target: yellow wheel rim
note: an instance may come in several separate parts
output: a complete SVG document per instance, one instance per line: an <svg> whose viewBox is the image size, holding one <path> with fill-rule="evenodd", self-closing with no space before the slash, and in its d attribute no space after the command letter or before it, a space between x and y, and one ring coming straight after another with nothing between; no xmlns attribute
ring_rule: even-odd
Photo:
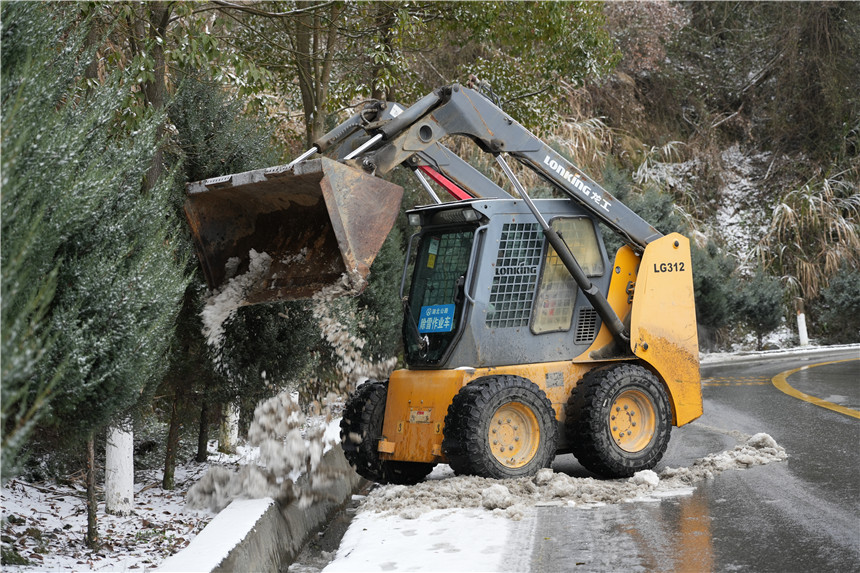
<svg viewBox="0 0 860 573"><path fill-rule="evenodd" d="M617 446L626 452L634 453L643 450L651 441L655 433L656 423L655 407L651 398L641 390L630 389L624 391L617 396L610 409L609 422L610 432Z"/></svg>
<svg viewBox="0 0 860 573"><path fill-rule="evenodd" d="M537 453L540 440L540 430L537 418L530 408L520 402L510 402L499 407L493 415L488 432L488 441L493 457L502 465L513 469L522 467L529 463Z"/></svg>

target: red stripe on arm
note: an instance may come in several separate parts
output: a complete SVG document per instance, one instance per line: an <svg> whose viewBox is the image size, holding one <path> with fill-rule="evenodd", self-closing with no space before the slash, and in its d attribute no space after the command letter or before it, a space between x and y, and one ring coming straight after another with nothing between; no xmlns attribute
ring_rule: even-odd
<svg viewBox="0 0 860 573"><path fill-rule="evenodd" d="M474 198L474 197L441 174L430 167L422 165L418 168L431 178L435 182L440 185L453 197L458 200L465 200Z"/></svg>

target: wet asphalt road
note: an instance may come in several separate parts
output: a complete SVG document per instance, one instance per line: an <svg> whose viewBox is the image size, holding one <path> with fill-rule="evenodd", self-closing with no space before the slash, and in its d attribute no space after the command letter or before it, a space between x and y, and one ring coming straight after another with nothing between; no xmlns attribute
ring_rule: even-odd
<svg viewBox="0 0 860 573"><path fill-rule="evenodd" d="M658 468L685 466L706 455L735 447L739 434L768 433L789 452L789 461L737 471L728 471L698 483L692 495L665 499L659 502L636 502L590 509L539 507L531 565L532 572L591 571L720 571L791 572L860 571L860 419L849 414L860 410L860 352L856 350L751 361L702 367L705 415L687 426L674 429L668 451ZM792 389L849 409L846 415L781 391L771 381L775 375L805 366L809 367L785 377ZM558 458L553 468L579 477L588 475L570 455Z"/></svg>

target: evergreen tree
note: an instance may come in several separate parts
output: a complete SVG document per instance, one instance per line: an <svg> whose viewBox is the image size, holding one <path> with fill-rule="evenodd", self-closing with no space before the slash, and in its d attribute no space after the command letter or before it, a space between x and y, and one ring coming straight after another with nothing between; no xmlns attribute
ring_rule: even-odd
<svg viewBox="0 0 860 573"><path fill-rule="evenodd" d="M697 321L699 328L700 346L712 347L717 332L728 326L735 316L734 295L737 286L736 263L712 241L700 247L694 240L691 244L691 255L693 270L693 279ZM688 233L683 220L678 214L671 196L648 184L643 191L636 191L632 178L610 160L604 171L604 187L636 213L664 234L673 232ZM612 233L603 233L608 252L613 253L622 245L622 240Z"/></svg>
<svg viewBox="0 0 860 573"><path fill-rule="evenodd" d="M828 286L822 289L821 298L819 305L819 329L823 334L824 341L833 344L860 343L860 270L847 264L843 264L839 271L831 280Z"/></svg>
<svg viewBox="0 0 860 573"><path fill-rule="evenodd" d="M758 350L762 350L764 336L779 327L784 317L784 290L778 278L768 275L763 268L759 268L749 279L741 283L741 287L736 296L736 302L737 316L752 329L756 336Z"/></svg>
<svg viewBox="0 0 860 573"><path fill-rule="evenodd" d="M713 241L709 241L704 247L698 247L695 243L691 244L691 251L697 320L699 327L700 346L712 347L718 331L729 325L735 318L734 294L737 287L736 266L734 260L721 251Z"/></svg>
<svg viewBox="0 0 860 573"><path fill-rule="evenodd" d="M35 375L41 370L51 344L47 315L55 292L57 265L54 256L62 241L52 233L52 227L45 215L51 209L58 220L61 214L70 215L69 197L59 196L60 203L52 205L42 191L48 181L39 186L27 184L26 178L40 175L35 167L51 156L51 151L32 148L33 142L46 138L61 125L57 113L43 114L61 100L67 92L66 78L75 70L73 58L53 58L47 38L59 36L64 24L41 20L31 6L4 4L2 8L2 75L2 140L2 239L0 254L2 277L2 349L2 473L3 482L17 471L18 456L34 426L44 416L57 375L42 380ZM45 73L49 65L53 71Z"/></svg>
<svg viewBox="0 0 860 573"><path fill-rule="evenodd" d="M195 275L186 292L177 328L178 343L170 357L170 366L159 393L168 399L163 405L169 425L163 486L173 489L173 475L182 426L193 427L192 419L198 421L198 459L204 460L211 412L218 412L223 404L240 399L251 413L258 400L278 393L277 385L304 369L309 356L305 350L316 337L304 333L312 324L306 304L269 304L240 309L225 325L225 342L218 348L209 347L204 337L200 314L205 302L207 291L195 256L189 262L188 272ZM279 156L263 120L246 114L241 101L225 92L221 86L203 77L185 77L168 107L169 118L176 129L174 162L182 165L185 181L193 181L275 165ZM174 190L174 203L179 214L184 199L184 185L177 185ZM183 250L192 254L193 248L188 228L182 237Z"/></svg>
<svg viewBox="0 0 860 573"><path fill-rule="evenodd" d="M91 55L84 50L87 26L70 26L52 6L35 3L7 3L3 5L3 265L3 346L4 472L22 442L20 433L7 458L7 431L31 422L42 413L41 426L69 445L91 437L118 413L134 405L147 385L160 377L185 279L182 271L185 263L176 251L176 219L170 215L167 180L142 193L143 177L152 162L158 117L144 118L135 134L125 133L118 124L117 102L127 101L133 87L120 72L85 88L78 84ZM25 406L41 405L36 413ZM19 406L10 417L7 408Z"/></svg>
<svg viewBox="0 0 860 573"><path fill-rule="evenodd" d="M403 316L403 306L400 300L399 291L404 264L403 235L399 226L395 225L383 245L373 263L367 287L358 300L361 323L359 331L361 338L367 342L362 351L365 359L376 362L395 357L401 352L402 340L400 333Z"/></svg>

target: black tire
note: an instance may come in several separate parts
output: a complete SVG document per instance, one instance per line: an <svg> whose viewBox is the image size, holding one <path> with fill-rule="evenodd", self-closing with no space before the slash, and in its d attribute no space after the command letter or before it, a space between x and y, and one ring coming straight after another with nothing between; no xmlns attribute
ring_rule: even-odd
<svg viewBox="0 0 860 573"><path fill-rule="evenodd" d="M515 376L505 375L480 378L462 388L454 398L446 416L442 452L455 473L502 479L535 475L538 470L549 465L555 456L558 437L555 416L551 402L540 388L529 380Z"/></svg>
<svg viewBox="0 0 860 573"><path fill-rule="evenodd" d="M377 447L382 434L387 392L387 382L368 381L357 388L347 401L340 425L341 431L341 443L346 459L363 478L382 484L392 484L413 485L423 480L433 470L434 463L405 462L380 459Z"/></svg>
<svg viewBox="0 0 860 573"><path fill-rule="evenodd" d="M639 471L653 468L662 457L669 443L671 428L671 409L665 388L653 373L640 365L623 363L591 371L574 388L567 405L565 426L573 453L585 468L601 477L612 478L628 477Z"/></svg>

